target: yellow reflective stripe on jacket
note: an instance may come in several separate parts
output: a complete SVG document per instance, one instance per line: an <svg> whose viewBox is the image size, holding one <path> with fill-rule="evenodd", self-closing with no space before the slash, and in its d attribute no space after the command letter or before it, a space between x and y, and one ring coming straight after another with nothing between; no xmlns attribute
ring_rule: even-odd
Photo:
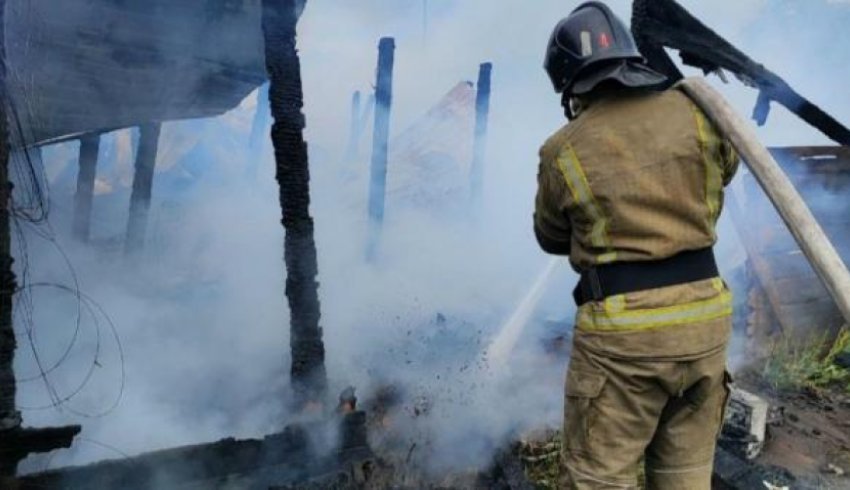
<svg viewBox="0 0 850 490"><path fill-rule="evenodd" d="M578 328L585 331L633 331L646 330L707 321L724 317L732 314L732 293L725 289L716 296L709 299L673 306L649 309L635 310L623 310L619 307L622 300L610 298L603 302L601 308L596 304L587 304L579 308L577 320Z"/></svg>
<svg viewBox="0 0 850 490"><path fill-rule="evenodd" d="M596 248L609 250L608 252L597 257L597 263L608 263L617 261L617 253L611 250L611 241L608 235L609 220L604 214L594 196L578 158L573 148L569 145L557 158L558 167L563 175L574 201L590 219L592 223L590 237L591 245Z"/></svg>
<svg viewBox="0 0 850 490"><path fill-rule="evenodd" d="M718 136L701 110L696 105L692 105L695 117L701 151L706 173L706 203L709 213L709 225L713 229L719 217L723 184L723 167L722 162L718 161L718 153L720 142Z"/></svg>

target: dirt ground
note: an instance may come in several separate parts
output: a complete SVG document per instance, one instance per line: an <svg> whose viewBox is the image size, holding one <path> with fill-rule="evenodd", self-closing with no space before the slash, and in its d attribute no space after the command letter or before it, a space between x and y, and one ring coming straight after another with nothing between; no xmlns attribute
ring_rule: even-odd
<svg viewBox="0 0 850 490"><path fill-rule="evenodd" d="M772 407L771 422L768 429L768 436L763 452L755 462L779 467L789 470L800 482L793 488L832 489L850 489L850 396L825 391L788 394L776 393L761 380L757 373L746 372L738 374L738 385L767 399Z"/></svg>

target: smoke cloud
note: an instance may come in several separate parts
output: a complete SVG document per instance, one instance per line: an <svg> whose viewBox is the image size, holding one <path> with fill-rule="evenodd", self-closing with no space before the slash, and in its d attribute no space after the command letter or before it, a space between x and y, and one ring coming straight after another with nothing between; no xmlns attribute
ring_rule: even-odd
<svg viewBox="0 0 850 490"><path fill-rule="evenodd" d="M419 0L308 3L299 26L317 244L322 315L332 393L354 384L362 400L386 383L401 386L407 395L399 413L410 425L410 437L429 441L422 459L435 469L464 468L487 461L493 449L520 431L559 424L565 359L544 353L544 340L570 332L572 274L564 262L512 358L504 365L492 365L485 348L510 316L549 259L536 247L531 228L539 145L564 122L558 99L542 69L542 55L552 27L580 2L499 0L429 0L426 16ZM237 108L215 119L165 123L163 128L146 251L136 259L123 258L121 242L126 224L134 139L132 129L106 135L102 143L91 245L75 244L69 237L77 146L71 142L43 149L43 160L53 193L49 227L25 227L27 257L18 256L19 275L27 268L27 282L75 285L105 309L120 340L121 351L103 314L81 313L80 330L67 358L46 376L62 400L92 371L91 379L73 399L48 410L32 409L52 403L46 384L40 380L24 317L18 312L20 400L28 426L83 423L82 437L72 449L28 460L25 470L32 471L226 437L258 436L282 428L292 417L286 411L289 362L288 311L284 294L283 238L270 144L265 145L256 177L252 177L249 142L257 96L251 95ZM490 127L481 215L473 222L465 212L445 213L439 205L406 206L389 199L379 260L365 263L369 134L364 135L358 161L345 161L351 92L372 90L378 38L395 35L397 45L391 134L400 134L461 80L474 80L481 61L494 62ZM841 120L850 122L850 107L844 87L850 34L844 29L850 10L844 2L763 0L707 2L683 1L684 6ZM56 363L74 337L78 303L75 295L45 286L30 289L33 337L43 367ZM770 145L824 143L824 138L778 107L760 133ZM738 267L745 258L727 216L721 228L720 261L726 272ZM744 114L755 104L755 92L733 85L721 88ZM628 19L631 1L616 0L610 6ZM405 172L404 162L390 162L389 173ZM88 417L109 408L120 393L119 405L101 417Z"/></svg>

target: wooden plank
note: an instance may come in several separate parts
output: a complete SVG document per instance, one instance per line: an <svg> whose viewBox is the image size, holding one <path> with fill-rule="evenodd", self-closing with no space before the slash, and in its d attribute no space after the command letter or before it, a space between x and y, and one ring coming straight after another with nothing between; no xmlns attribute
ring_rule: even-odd
<svg viewBox="0 0 850 490"><path fill-rule="evenodd" d="M774 288L785 304L803 304L818 301L829 297L828 293L825 288L814 273L811 275L803 278L797 277L781 279L777 279L774 284Z"/></svg>
<svg viewBox="0 0 850 490"><path fill-rule="evenodd" d="M771 285L775 283L769 266L762 257L756 241L751 239L751 225L748 219L748 215L742 205L742 201L749 203L749 201L744 201L747 197L741 195L744 189L740 184L732 189L727 200L731 209L732 222L741 237L753 270L764 291L772 310L778 313L782 303L780 295ZM791 332L791 327L782 316L775 315L780 328L784 332Z"/></svg>
<svg viewBox="0 0 850 490"><path fill-rule="evenodd" d="M760 260L771 270L770 279L773 281L793 278L799 280L817 277L817 274L805 258L801 251L786 252L760 255Z"/></svg>
<svg viewBox="0 0 850 490"><path fill-rule="evenodd" d="M834 333L844 323L841 315L831 298L806 303L794 304L783 304L778 311L778 317L782 318L787 328L783 332L793 338L802 339L813 335Z"/></svg>

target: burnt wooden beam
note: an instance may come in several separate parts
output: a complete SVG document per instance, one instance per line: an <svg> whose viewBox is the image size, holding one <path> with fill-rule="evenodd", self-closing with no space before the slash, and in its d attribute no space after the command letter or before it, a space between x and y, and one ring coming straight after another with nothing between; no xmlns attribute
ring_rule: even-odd
<svg viewBox="0 0 850 490"><path fill-rule="evenodd" d="M480 65L477 87L476 104L476 117L473 148L473 160L471 170L471 194L474 203L479 202L483 186L484 164L488 127L490 103L492 63L487 62Z"/></svg>
<svg viewBox="0 0 850 490"><path fill-rule="evenodd" d="M651 67L667 76L672 84L681 80L683 75L664 48L678 50L683 63L701 69L707 74L722 69L734 74L747 85L759 90L758 101L752 117L760 125L765 124L770 108L770 101L777 102L839 144L846 146L850 145L850 129L797 92L783 79L746 55L705 25L674 0L633 0L632 32L639 49Z"/></svg>
<svg viewBox="0 0 850 490"><path fill-rule="evenodd" d="M368 206L370 227L367 249L367 258L371 259L375 257L380 240L384 217L389 138L390 119L392 102L392 92L395 42L393 38L385 37L379 41L379 50L376 89L376 101L370 177L370 186Z"/></svg>
<svg viewBox="0 0 850 490"><path fill-rule="evenodd" d="M0 432L0 477L11 477L15 476L18 464L31 454L50 452L57 449L70 447L76 435L80 434L81 426L77 425L63 427L38 429L19 427L13 430Z"/></svg>
<svg viewBox="0 0 850 490"><path fill-rule="evenodd" d="M135 164L135 169L130 204L130 209L125 244L125 253L130 254L140 251L144 246L148 217L151 201L154 172L158 149L158 143L161 130L161 123L156 122L140 126L140 134Z"/></svg>
<svg viewBox="0 0 850 490"><path fill-rule="evenodd" d="M72 227L72 233L75 239L85 243L89 239L96 173L100 143L100 134L89 134L80 139L77 186L74 203L74 211Z"/></svg>
<svg viewBox="0 0 850 490"><path fill-rule="evenodd" d="M327 380L324 362L325 352L320 325L320 308L316 278L318 269L313 220L309 213L310 197L310 177L307 145L304 139L303 91L299 59L296 46L296 30L299 2L292 0L263 0L262 26L265 44L266 65L270 81L269 99L273 122L271 136L275 154L276 176L279 186L279 200L282 212L282 223L285 229L284 257L287 275L285 292L290 309L291 381L296 408L303 408L312 403L323 403L326 394Z"/></svg>
<svg viewBox="0 0 850 490"><path fill-rule="evenodd" d="M8 431L17 429L21 423L21 415L16 409L16 383L13 368L16 341L13 326L13 317L12 313L13 295L17 287L15 275L12 268L13 260L11 253L10 220L11 183L9 181L9 157L10 153L8 120L6 111L8 100L6 81L4 26L5 0L0 0L0 58L0 108L0 438ZM0 466L6 466L2 460Z"/></svg>

